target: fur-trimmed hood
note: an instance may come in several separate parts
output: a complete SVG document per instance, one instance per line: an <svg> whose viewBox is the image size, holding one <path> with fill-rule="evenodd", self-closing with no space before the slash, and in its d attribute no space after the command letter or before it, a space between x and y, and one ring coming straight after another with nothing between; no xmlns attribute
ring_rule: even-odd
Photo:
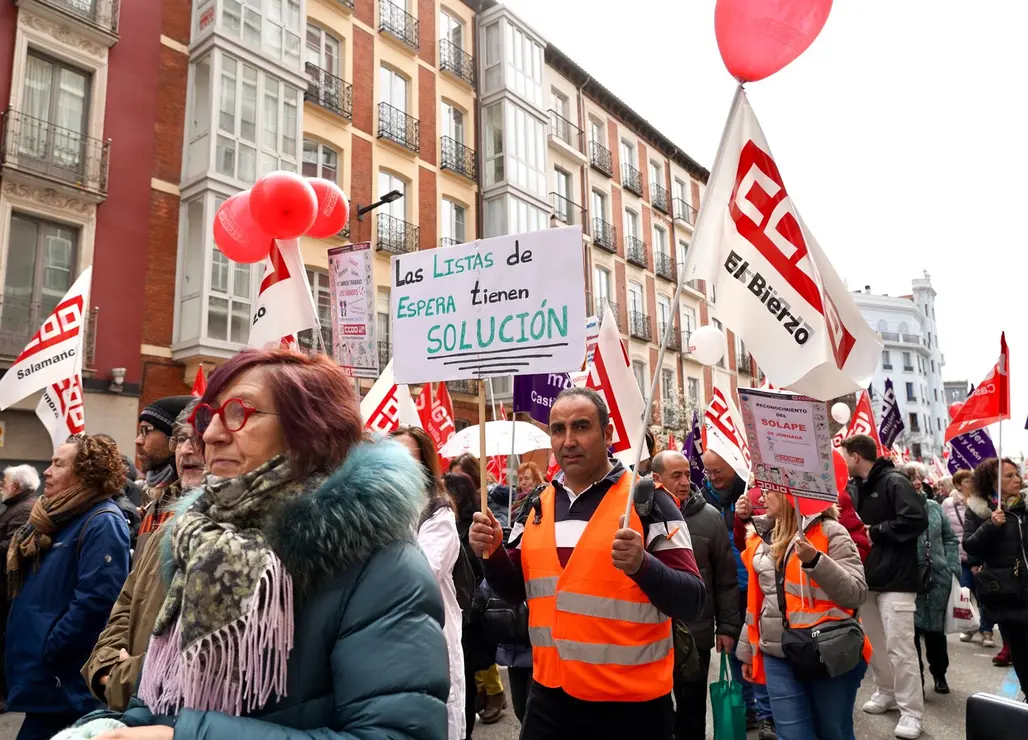
<svg viewBox="0 0 1028 740"><path fill-rule="evenodd" d="M364 561L375 551L401 541L414 541L416 525L425 503L423 473L406 448L396 441L362 442L353 447L340 468L317 486L282 504L270 519L265 535L271 548L284 564L301 596L355 564ZM170 533L178 516L192 505L203 492L202 487L184 495L175 505L175 514L165 528L162 557L162 573L167 583L172 573Z"/></svg>
<svg viewBox="0 0 1028 740"><path fill-rule="evenodd" d="M979 493L975 492L967 497L966 504L969 509L982 520L989 519L993 508Z"/></svg>

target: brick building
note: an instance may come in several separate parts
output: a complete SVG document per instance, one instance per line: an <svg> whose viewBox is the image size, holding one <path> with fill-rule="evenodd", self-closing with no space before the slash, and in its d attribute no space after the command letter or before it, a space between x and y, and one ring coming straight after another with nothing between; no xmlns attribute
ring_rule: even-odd
<svg viewBox="0 0 1028 740"><path fill-rule="evenodd" d="M116 0L17 0L0 4L0 105L3 112L3 145L0 156L0 366L8 367L83 269L94 266L83 378L87 431L110 433L124 450L132 450L140 389L146 367L140 349L155 322L151 310L159 295L145 291L148 271L153 269L152 189L162 158L176 143L167 141L159 119L165 115L171 128L181 130L182 111L171 104L176 86L184 92L185 80L167 60L169 50L187 43L188 0L155 0L121 3ZM0 458L4 463L31 462L42 467L52 454L49 436L34 414L38 393L0 414L5 433Z"/></svg>

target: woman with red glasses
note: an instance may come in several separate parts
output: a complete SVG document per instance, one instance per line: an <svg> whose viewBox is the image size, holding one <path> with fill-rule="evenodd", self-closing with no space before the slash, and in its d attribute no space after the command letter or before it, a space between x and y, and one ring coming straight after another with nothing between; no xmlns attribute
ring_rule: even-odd
<svg viewBox="0 0 1028 740"><path fill-rule="evenodd" d="M179 511L167 526L165 575L170 574L168 593L156 621L135 700L126 712L115 717L120 726L102 737L158 740L244 737L249 740L309 740L312 736L383 737L429 740L446 737L449 679L441 597L428 564L411 537L425 504L423 474L402 445L395 442L362 443L363 426L351 379L331 359L280 350L247 350L215 370L191 420L212 478L182 501Z"/></svg>

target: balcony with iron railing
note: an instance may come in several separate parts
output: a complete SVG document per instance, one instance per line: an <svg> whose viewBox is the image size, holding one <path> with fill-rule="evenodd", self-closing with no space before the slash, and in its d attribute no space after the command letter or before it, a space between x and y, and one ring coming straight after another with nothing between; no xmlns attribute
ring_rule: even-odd
<svg viewBox="0 0 1028 740"><path fill-rule="evenodd" d="M460 240L452 237L440 237L440 248L453 246L464 243L464 240Z"/></svg>
<svg viewBox="0 0 1028 740"><path fill-rule="evenodd" d="M441 141L441 154L440 169L449 170L472 181L476 181L477 163L475 150L448 136L442 136Z"/></svg>
<svg viewBox="0 0 1028 740"><path fill-rule="evenodd" d="M611 151L595 141L589 142L589 153L590 165L599 172L609 177L613 177L613 163Z"/></svg>
<svg viewBox="0 0 1028 740"><path fill-rule="evenodd" d="M595 245L609 252L613 253L617 253L616 230L614 226L600 218L593 218L592 223L593 228L592 233L593 241Z"/></svg>
<svg viewBox="0 0 1028 740"><path fill-rule="evenodd" d="M67 20L77 24L92 38L103 43L109 48L119 40L120 0L17 0L14 4L29 6L34 4L55 14L62 20Z"/></svg>
<svg viewBox="0 0 1028 740"><path fill-rule="evenodd" d="M561 116L555 110L549 110L550 126L550 135L578 152L582 152L583 131L576 126L569 120Z"/></svg>
<svg viewBox="0 0 1028 740"><path fill-rule="evenodd" d="M681 198L674 198L672 203L673 209L673 217L678 220L690 225L695 225L696 219L696 209Z"/></svg>
<svg viewBox="0 0 1028 740"><path fill-rule="evenodd" d="M669 192L657 182L650 182L650 200L654 208L666 214L670 213Z"/></svg>
<svg viewBox="0 0 1028 740"><path fill-rule="evenodd" d="M309 80L304 99L348 120L352 120L352 101L353 97L351 84L308 61L304 67Z"/></svg>
<svg viewBox="0 0 1028 740"><path fill-rule="evenodd" d="M9 366L18 358L56 306L56 301L46 303L26 297L0 295L0 363ZM86 323L83 339L84 370L93 370L95 366L95 350L99 308L93 307L84 318Z"/></svg>
<svg viewBox="0 0 1028 740"><path fill-rule="evenodd" d="M384 102L379 102L379 113L378 138L390 141L416 154L420 152L420 125L418 120L405 112Z"/></svg>
<svg viewBox="0 0 1028 740"><path fill-rule="evenodd" d="M646 244L640 239L632 235L625 234L624 238L625 248L625 255L627 261L643 268L648 268L648 258Z"/></svg>
<svg viewBox="0 0 1028 740"><path fill-rule="evenodd" d="M676 270L675 266L669 254L657 251L655 255L655 263L654 270L656 275L669 281L673 282L677 282Z"/></svg>
<svg viewBox="0 0 1028 740"><path fill-rule="evenodd" d="M582 207L556 192L551 192L550 196L553 209L553 214L558 221L566 225L574 225L582 221L581 217Z"/></svg>
<svg viewBox="0 0 1028 740"><path fill-rule="evenodd" d="M648 341L652 340L650 317L643 312L634 310L629 312L630 334L633 338Z"/></svg>
<svg viewBox="0 0 1028 740"><path fill-rule="evenodd" d="M641 197L643 192L641 172L630 164L626 163L622 165L622 184L625 189Z"/></svg>
<svg viewBox="0 0 1028 740"><path fill-rule="evenodd" d="M478 381L471 379L464 379L466 380L446 381L447 390L451 393L458 393L470 395L478 395Z"/></svg>
<svg viewBox="0 0 1028 740"><path fill-rule="evenodd" d="M392 356L392 343L388 341L378 341L377 344L378 349L379 369L380 372L385 369Z"/></svg>
<svg viewBox="0 0 1028 740"><path fill-rule="evenodd" d="M594 315L600 318L601 322L605 312L605 304L609 305L619 331L625 331L623 326L618 304L607 298L601 297L595 297L593 301Z"/></svg>
<svg viewBox="0 0 1028 740"><path fill-rule="evenodd" d="M419 227L403 220L386 214L377 214L377 249L393 254L400 254L418 251L420 244Z"/></svg>
<svg viewBox="0 0 1028 740"><path fill-rule="evenodd" d="M335 0L336 4L337 4L352 11L354 8L354 0Z"/></svg>
<svg viewBox="0 0 1028 740"><path fill-rule="evenodd" d="M439 71L448 73L472 87L475 87L475 68L474 57L448 39L441 39L439 51Z"/></svg>
<svg viewBox="0 0 1028 740"><path fill-rule="evenodd" d="M76 131L58 126L51 122L9 109L3 114L2 141L0 148L0 162L5 170L29 174L55 183L73 188L87 195L89 200L98 203L106 199L110 143L88 137Z"/></svg>
<svg viewBox="0 0 1028 740"><path fill-rule="evenodd" d="M396 39L413 51L419 51L419 23L417 19L401 7L387 0L379 0L379 30Z"/></svg>
<svg viewBox="0 0 1028 740"><path fill-rule="evenodd" d="M681 333L676 331L672 326L671 334L670 332L667 348L676 352L681 351L682 341ZM668 325L665 321L658 324L658 334L657 341L659 342L663 341L664 335Z"/></svg>

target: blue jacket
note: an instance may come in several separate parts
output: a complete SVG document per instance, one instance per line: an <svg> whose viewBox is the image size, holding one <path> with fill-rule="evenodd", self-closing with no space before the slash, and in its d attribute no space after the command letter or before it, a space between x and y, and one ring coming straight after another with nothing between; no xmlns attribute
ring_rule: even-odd
<svg viewBox="0 0 1028 740"><path fill-rule="evenodd" d="M37 568L30 568L20 593L13 599L7 623L5 671L8 688L7 704L11 711L45 713L85 713L100 706L85 684L80 672L105 624L129 571L129 530L122 512L112 501L104 501L70 522L54 536L52 546L42 557Z"/></svg>

